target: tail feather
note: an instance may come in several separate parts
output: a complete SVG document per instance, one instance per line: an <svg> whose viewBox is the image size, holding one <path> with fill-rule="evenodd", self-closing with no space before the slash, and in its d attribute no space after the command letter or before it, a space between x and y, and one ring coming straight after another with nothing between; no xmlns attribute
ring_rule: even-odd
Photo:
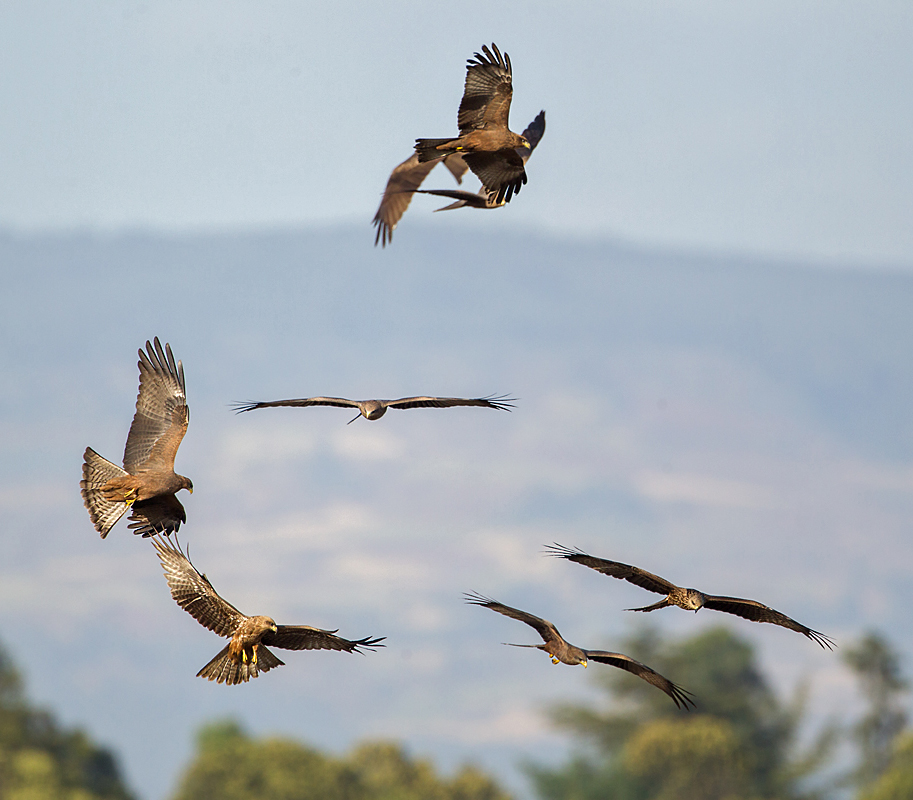
<svg viewBox="0 0 913 800"><path fill-rule="evenodd" d="M248 657L247 661L240 659L236 661L229 654L229 645L226 645L218 654L197 673L197 677L202 677L220 684L235 685L248 681L252 678L258 677L260 672L266 672L274 668L285 664L263 645L258 647L258 663L254 664L252 658Z"/></svg>
<svg viewBox="0 0 913 800"><path fill-rule="evenodd" d="M625 610L629 611L633 611L650 612L650 611L666 607L672 604L668 597L651 605L646 607L626 609Z"/></svg>
<svg viewBox="0 0 913 800"><path fill-rule="evenodd" d="M109 480L129 474L125 470L104 458L90 448L86 448L84 455L83 478L80 482L80 487L85 506L97 531L104 539L110 530L129 509L128 503L106 499L100 490Z"/></svg>
<svg viewBox="0 0 913 800"><path fill-rule="evenodd" d="M441 139L416 139L415 149L420 163L436 160L460 152L455 148L451 148L437 149L441 146L455 141L450 138L445 138Z"/></svg>

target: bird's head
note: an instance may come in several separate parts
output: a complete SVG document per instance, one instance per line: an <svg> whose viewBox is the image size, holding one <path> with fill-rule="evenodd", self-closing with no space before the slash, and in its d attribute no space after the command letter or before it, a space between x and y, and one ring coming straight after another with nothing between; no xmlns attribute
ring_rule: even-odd
<svg viewBox="0 0 913 800"><path fill-rule="evenodd" d="M697 611L705 605L705 596L697 590L693 589L687 589L686 592L685 601L687 609Z"/></svg>
<svg viewBox="0 0 913 800"><path fill-rule="evenodd" d="M192 494L193 492L193 486L192 481L188 478L182 476L181 488L186 489Z"/></svg>
<svg viewBox="0 0 913 800"><path fill-rule="evenodd" d="M531 150L532 148L529 142L522 134L519 138L520 142L519 141L519 146L528 150Z"/></svg>

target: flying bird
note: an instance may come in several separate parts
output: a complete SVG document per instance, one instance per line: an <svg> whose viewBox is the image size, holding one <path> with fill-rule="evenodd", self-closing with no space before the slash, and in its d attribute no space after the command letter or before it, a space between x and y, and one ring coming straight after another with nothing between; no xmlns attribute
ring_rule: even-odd
<svg viewBox="0 0 913 800"><path fill-rule="evenodd" d="M527 180L523 159L518 153L518 149L530 150L530 142L524 137L509 130L508 121L512 92L512 69L509 57L506 53L502 56L496 45L492 43L492 51L486 46L482 47L483 54L477 53L468 62L464 91L458 114L459 137L455 138L431 139L417 139L415 147L420 162L425 163L456 153L462 154L467 165L477 175L488 192L494 194L497 202L508 202Z"/></svg>
<svg viewBox="0 0 913 800"><path fill-rule="evenodd" d="M514 407L511 402L515 399L506 396L469 399L460 398L419 396L390 400L353 400L331 397L317 397L264 402L236 403L235 410L239 413L261 408L278 407L305 407L318 405L357 408L359 412L348 424L352 423L361 416L369 420L376 420L383 416L389 408L401 409L420 408L446 408L458 406L478 406L508 411Z"/></svg>
<svg viewBox="0 0 913 800"><path fill-rule="evenodd" d="M413 193L417 190L430 172L439 161L419 162L417 152L394 168L389 178L380 204L373 220L376 229L375 246L379 243L384 247L392 241L393 232L411 202ZM444 158L443 163L453 175L458 184L462 184L462 178L468 167L460 154L454 154Z"/></svg>
<svg viewBox="0 0 913 800"><path fill-rule="evenodd" d="M548 554L578 563L609 576L625 580L649 591L667 595L664 599L650 606L626 610L647 612L673 605L696 612L702 608L723 611L752 621L772 623L801 633L824 648L833 649L835 643L828 637L757 601L733 597L709 595L695 589L679 587L664 579L637 567L588 555L578 550L565 547L556 543L547 547Z"/></svg>
<svg viewBox="0 0 913 800"><path fill-rule="evenodd" d="M163 350L157 336L152 344L146 341L146 351L138 350L140 381L135 414L126 442L122 469L98 454L90 447L85 449L81 494L95 528L103 539L127 510L132 510L129 527L136 534L148 537L157 532L168 534L177 531L186 518L185 510L175 495L181 488L193 493L193 484L189 479L174 472L175 456L188 427L189 419L183 367L179 360L176 364L169 343Z"/></svg>
<svg viewBox="0 0 913 800"><path fill-rule="evenodd" d="M362 652L359 648L372 649L385 646L379 643L386 637L349 640L336 636L336 632L303 625L279 625L269 616L247 616L219 596L206 576L197 571L178 544L155 536L152 541L160 559L173 599L202 625L222 637L230 637L230 642L196 675L221 684L236 685L285 664L268 649L266 645L291 650L333 650L351 652Z"/></svg>
<svg viewBox="0 0 913 800"><path fill-rule="evenodd" d="M416 188L411 192L440 196L453 199L457 201L435 211L450 210L465 207L484 209L502 208L507 203L503 199L498 201L497 196L491 193L483 186L477 193L473 193L460 190L424 190ZM530 149L518 148L517 152L525 164L538 144L545 132L545 112L541 111L524 131L522 135L527 139L530 145ZM400 191L410 191L405 189Z"/></svg>
<svg viewBox="0 0 913 800"><path fill-rule="evenodd" d="M677 707L687 710L689 706L694 706L694 702L689 698L690 693L670 681L646 665L623 654L597 650L585 650L567 642L552 623L527 612L507 606L477 593L468 593L464 595L466 602L479 605L527 624L537 631L545 644L535 645L509 644L510 646L525 647L543 650L551 657L553 664L564 663L570 665L582 665L586 667L589 661L604 663L627 671L655 686L670 696Z"/></svg>

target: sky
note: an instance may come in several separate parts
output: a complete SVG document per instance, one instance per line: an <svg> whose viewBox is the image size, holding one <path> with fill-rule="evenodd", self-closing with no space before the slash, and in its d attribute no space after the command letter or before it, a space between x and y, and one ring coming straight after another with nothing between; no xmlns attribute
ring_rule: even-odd
<svg viewBox="0 0 913 800"><path fill-rule="evenodd" d="M913 154L908 133L913 127L913 6L908 2L784 2L582 2L560 7L550 2L464 2L459 15L406 3L186 2L3 3L0 7L0 177L0 225L20 230L253 228L370 220L391 167L410 154L414 138L452 134L467 58L492 40L511 55L515 74L512 125L521 131L540 109L547 110L548 136L529 165L529 187L498 224L585 236L610 236L650 245L807 258L828 263L909 266L913 261ZM427 215L433 201L422 198L415 206ZM477 224L468 214L458 224Z"/></svg>

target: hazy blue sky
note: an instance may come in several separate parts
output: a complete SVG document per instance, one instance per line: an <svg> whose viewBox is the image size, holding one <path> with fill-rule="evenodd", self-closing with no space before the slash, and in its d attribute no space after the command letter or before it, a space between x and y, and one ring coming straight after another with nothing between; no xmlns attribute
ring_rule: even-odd
<svg viewBox="0 0 913 800"><path fill-rule="evenodd" d="M18 228L255 226L371 219L389 170L410 152L415 137L452 134L467 58L484 43L494 41L511 54L516 74L512 124L519 131L543 107L548 113L548 135L529 167L530 183L497 224L616 236L642 242L875 263L913 264L913 4L907 1L805 2L702 0L655 2L462 2L460 14L414 3L62 2L0 4L0 224ZM434 201L422 197L412 212L426 216ZM480 224L467 212L456 224Z"/></svg>

